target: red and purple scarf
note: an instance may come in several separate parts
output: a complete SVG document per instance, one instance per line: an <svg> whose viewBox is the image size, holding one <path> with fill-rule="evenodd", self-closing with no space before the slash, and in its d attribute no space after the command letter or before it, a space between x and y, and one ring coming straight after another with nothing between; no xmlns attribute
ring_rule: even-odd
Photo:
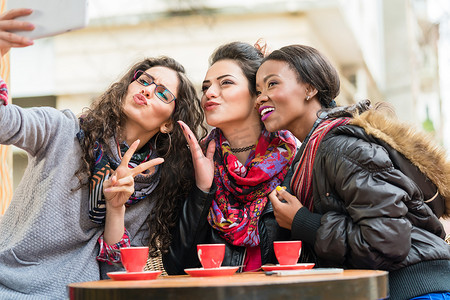
<svg viewBox="0 0 450 300"><path fill-rule="evenodd" d="M216 128L211 132L206 141L206 146L210 140L215 140L216 150L214 159L215 167L214 183L218 187L208 216L208 220L212 227L228 242L234 245L251 247L259 245L258 220L268 200L268 194L282 182L296 153L296 139L289 131L280 131L272 134L263 129L255 148L250 153L245 165L242 165L230 149L230 145L220 130Z"/></svg>
<svg viewBox="0 0 450 300"><path fill-rule="evenodd" d="M106 201L103 194L103 184L120 164L125 153L129 148L126 142L118 143L114 137L107 141L111 151L110 155L103 151L103 147L99 142L95 142L93 151L96 159L90 180L89 211L89 217L95 223L104 224L106 215ZM125 204L127 207L136 203L143 199L152 193L159 183L160 175L159 166L155 166L155 172L151 173L147 170L142 173L137 175L134 179L134 192L130 197ZM156 151L153 151L150 143L146 143L140 150L133 154L128 164L128 168L134 168L141 164L157 157ZM82 140L82 129L77 137Z"/></svg>
<svg viewBox="0 0 450 300"><path fill-rule="evenodd" d="M331 119L321 122L311 135L306 145L299 161L295 166L295 171L290 183L291 189L296 197L299 199L303 206L307 207L309 211L313 211L312 184L312 176L314 161L318 147L324 136L333 128L347 124L350 120L350 118L339 118L337 119Z"/></svg>

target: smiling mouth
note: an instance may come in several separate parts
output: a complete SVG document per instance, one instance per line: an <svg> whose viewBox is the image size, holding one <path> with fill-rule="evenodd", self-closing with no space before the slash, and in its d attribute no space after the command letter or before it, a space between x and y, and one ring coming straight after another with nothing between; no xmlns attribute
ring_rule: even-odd
<svg viewBox="0 0 450 300"><path fill-rule="evenodd" d="M260 110L261 120L262 121L264 122L274 111L276 109L272 107L266 107Z"/></svg>

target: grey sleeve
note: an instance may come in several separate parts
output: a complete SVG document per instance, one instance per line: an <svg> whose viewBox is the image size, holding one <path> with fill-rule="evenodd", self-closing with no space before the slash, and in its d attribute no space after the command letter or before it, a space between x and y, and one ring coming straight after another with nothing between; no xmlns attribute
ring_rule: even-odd
<svg viewBox="0 0 450 300"><path fill-rule="evenodd" d="M23 108L10 104L6 106L0 106L0 144L13 145L18 147L24 150L33 156L37 156L39 152L45 153L50 144L56 142L61 131L66 131L72 127L76 131L78 127L78 122L75 115L68 110L60 111L50 107Z"/></svg>

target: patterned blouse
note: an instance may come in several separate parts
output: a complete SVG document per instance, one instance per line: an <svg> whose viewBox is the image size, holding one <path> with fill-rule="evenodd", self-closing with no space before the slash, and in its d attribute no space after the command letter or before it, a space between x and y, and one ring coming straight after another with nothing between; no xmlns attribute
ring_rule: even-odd
<svg viewBox="0 0 450 300"><path fill-rule="evenodd" d="M8 92L6 83L0 77L0 104L7 105L8 103Z"/></svg>
<svg viewBox="0 0 450 300"><path fill-rule="evenodd" d="M130 243L129 234L125 227L124 230L124 234L119 242L112 245L109 245L104 241L103 234L99 237L98 242L100 246L100 250L96 260L106 262L111 265L122 262L121 261L120 248L125 247L129 247Z"/></svg>

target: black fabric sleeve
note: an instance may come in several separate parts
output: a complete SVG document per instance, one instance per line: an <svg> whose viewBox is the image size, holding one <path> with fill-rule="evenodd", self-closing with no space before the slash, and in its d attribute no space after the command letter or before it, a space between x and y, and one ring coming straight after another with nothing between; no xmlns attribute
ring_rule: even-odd
<svg viewBox="0 0 450 300"><path fill-rule="evenodd" d="M185 201L182 208L177 225L172 232L172 241L167 254L163 255L163 261L164 267L169 275L176 275L185 274L183 269L187 268L198 267L200 264L197 256L196 245L204 241L210 228L207 218L210 207L216 191L214 184L208 194L195 187Z"/></svg>
<svg viewBox="0 0 450 300"><path fill-rule="evenodd" d="M291 230L291 238L294 240L301 240L314 246L315 241L316 233L321 223L321 219L322 215L310 212L306 207L302 207L302 208L298 210L293 220Z"/></svg>
<svg viewBox="0 0 450 300"><path fill-rule="evenodd" d="M315 175L314 184L323 186L316 195L314 200L322 202L320 206L324 209L320 227L317 231L314 248L319 258L328 260L334 264L352 268L377 269L389 270L390 266L404 260L408 254L411 247L411 231L412 225L406 217L408 210L406 203L420 196L416 185L399 171L394 168L387 153L383 147L352 137L344 138L334 138L322 143L317 154L314 167Z"/></svg>

